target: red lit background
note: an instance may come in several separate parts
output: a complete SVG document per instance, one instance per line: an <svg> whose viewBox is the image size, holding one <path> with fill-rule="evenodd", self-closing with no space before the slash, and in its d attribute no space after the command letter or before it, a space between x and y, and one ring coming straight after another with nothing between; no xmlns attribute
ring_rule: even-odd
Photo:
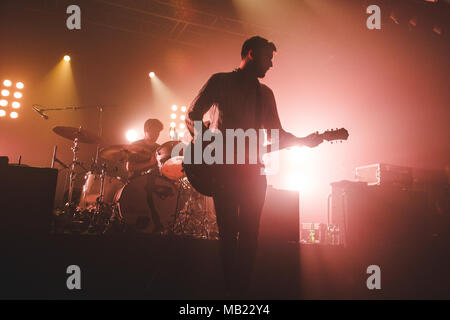
<svg viewBox="0 0 450 320"><path fill-rule="evenodd" d="M66 8L72 1L19 1L1 1L0 8L0 80L15 79L25 82L24 94L19 119L0 119L0 154L8 156L13 164L22 155L22 163L34 166L50 166L53 146L58 145L59 158L67 162L71 160L70 141L57 136L51 130L55 125L81 127L97 133L98 110L48 111L49 120L44 120L30 107L34 104L49 106L64 106L83 105L103 107L103 145L127 143L125 134L130 128L142 133L145 120L150 117L160 118L166 126L158 142L169 141L170 108L173 104L188 105L202 85L212 73L231 70L239 65L241 44L247 37L258 34L274 41L278 49L273 68L262 81L272 88L276 96L280 117L285 129L300 136L330 128L346 127L350 134L349 140L341 144L324 144L315 149L288 150L281 152L280 173L269 177L269 183L280 188L299 188L303 221L325 221L329 182L353 178L355 167L380 162L423 168L442 169L450 163L449 132L448 122L450 118L449 93L449 3L444 1L437 4L418 1L322 1L253 0L215 1L142 1L140 5L130 1L78 1L82 14L82 29L70 32L65 26ZM366 29L366 9L371 3L381 6L382 30ZM80 157L87 166L95 154L95 145L82 145ZM58 68L65 54L71 55L70 70ZM152 70L160 81L157 85L148 75ZM394 13L398 25L390 17ZM59 182L59 194L64 186Z"/></svg>

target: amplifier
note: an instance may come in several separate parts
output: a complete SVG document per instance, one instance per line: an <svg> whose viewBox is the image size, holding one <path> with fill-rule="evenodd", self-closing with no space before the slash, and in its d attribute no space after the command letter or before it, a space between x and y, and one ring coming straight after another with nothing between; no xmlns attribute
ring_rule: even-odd
<svg viewBox="0 0 450 320"><path fill-rule="evenodd" d="M387 164L379 163L370 165L357 167L355 170L355 176L358 182L365 182L369 185L383 185L396 186L400 187L407 188L411 187L413 182L413 172L412 168Z"/></svg>
<svg viewBox="0 0 450 320"><path fill-rule="evenodd" d="M291 243L298 243L300 235L299 228L300 223L299 210L299 192L297 191L276 189L269 185L267 189L265 203L262 211L260 223L259 241L266 242Z"/></svg>
<svg viewBox="0 0 450 320"><path fill-rule="evenodd" d="M44 168L38 168L14 165L0 166L0 236L12 235L15 236L22 234L31 235L45 235L49 233L50 229L58 171L56 169Z"/></svg>
<svg viewBox="0 0 450 320"><path fill-rule="evenodd" d="M331 224L339 226L341 239L344 245L356 246L362 244L388 247L397 242L406 241L412 245L421 239L427 237L427 222L426 215L429 210L427 203L427 195L423 192L403 189L391 186L368 186L363 182L340 181L332 183L331 203L329 207Z"/></svg>

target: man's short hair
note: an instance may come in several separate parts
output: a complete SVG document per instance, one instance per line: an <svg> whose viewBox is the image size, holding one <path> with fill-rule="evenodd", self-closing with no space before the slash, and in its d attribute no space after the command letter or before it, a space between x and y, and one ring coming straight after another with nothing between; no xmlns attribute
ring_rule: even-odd
<svg viewBox="0 0 450 320"><path fill-rule="evenodd" d="M257 51L267 47L267 48L271 49L276 52L276 47L274 43L269 41L266 39L259 36L255 36L248 39L243 43L241 51L241 59L245 58L250 50Z"/></svg>
<svg viewBox="0 0 450 320"><path fill-rule="evenodd" d="M145 122L144 127L144 131L147 132L151 130L149 129L154 129L159 131L159 132L163 130L164 127L162 122L157 119L149 119Z"/></svg>

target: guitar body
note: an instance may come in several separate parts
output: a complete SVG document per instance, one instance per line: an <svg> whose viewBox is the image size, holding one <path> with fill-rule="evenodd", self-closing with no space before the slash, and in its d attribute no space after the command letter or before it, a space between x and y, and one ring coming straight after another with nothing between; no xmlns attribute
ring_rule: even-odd
<svg viewBox="0 0 450 320"><path fill-rule="evenodd" d="M220 180L219 182L220 177L217 173L217 165L208 165L204 163L198 164L194 164L194 155L193 157L194 144L191 142L188 146L184 155L183 168L190 183L194 188L198 192L206 196L213 196L217 190ZM188 162L188 157L190 157Z"/></svg>

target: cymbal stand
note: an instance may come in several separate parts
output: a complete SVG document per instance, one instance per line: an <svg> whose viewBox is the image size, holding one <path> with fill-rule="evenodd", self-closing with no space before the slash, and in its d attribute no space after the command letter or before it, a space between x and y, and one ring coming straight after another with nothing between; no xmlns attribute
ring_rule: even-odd
<svg viewBox="0 0 450 320"><path fill-rule="evenodd" d="M97 199L97 211L99 211L101 206L102 203L103 205L104 195L104 184L106 172L106 164L104 163L103 162L100 177L100 183L101 181L100 187L100 191L99 195Z"/></svg>
<svg viewBox="0 0 450 320"><path fill-rule="evenodd" d="M73 147L71 147L71 149L73 153L73 157L72 162L70 166L69 183L68 203L65 205L70 207L74 207L74 204L72 200L73 196L74 185L76 176L75 169L77 164L79 164L78 162L78 158L77 154L79 150L78 142L78 138L75 138Z"/></svg>

